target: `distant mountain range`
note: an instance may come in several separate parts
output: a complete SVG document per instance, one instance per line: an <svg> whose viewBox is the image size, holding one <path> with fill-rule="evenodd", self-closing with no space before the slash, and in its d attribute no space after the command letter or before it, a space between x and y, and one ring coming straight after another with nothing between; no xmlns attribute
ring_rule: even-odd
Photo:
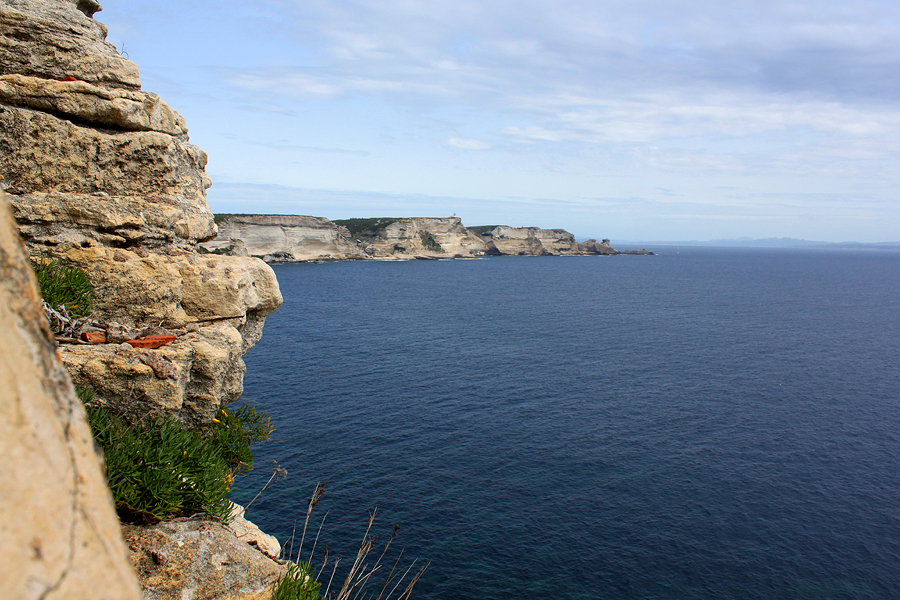
<svg viewBox="0 0 900 600"><path fill-rule="evenodd" d="M742 237L735 239L720 239L705 241L692 240L688 241L642 241L638 242L626 241L618 242L623 246L639 245L648 247L653 246L682 246L772 248L812 248L817 247L821 248L872 249L900 250L900 242L883 242L875 243L843 242L837 243L833 242L815 241L792 238L773 238L755 239L747 237Z"/></svg>

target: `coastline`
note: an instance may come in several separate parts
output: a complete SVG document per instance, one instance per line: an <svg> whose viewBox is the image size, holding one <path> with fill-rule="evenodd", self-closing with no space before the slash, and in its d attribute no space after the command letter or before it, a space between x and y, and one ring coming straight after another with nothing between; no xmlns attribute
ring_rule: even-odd
<svg viewBox="0 0 900 600"><path fill-rule="evenodd" d="M647 249L620 251L610 246L610 239L577 241L574 235L563 229L547 229L536 227L512 227L500 225L466 227L458 216L354 219L332 221L323 217L284 215L216 214L215 219L219 229L216 236L200 244L200 251L212 254L257 257L270 264L301 262L324 262L350 260L441 260L501 256L652 255Z"/></svg>

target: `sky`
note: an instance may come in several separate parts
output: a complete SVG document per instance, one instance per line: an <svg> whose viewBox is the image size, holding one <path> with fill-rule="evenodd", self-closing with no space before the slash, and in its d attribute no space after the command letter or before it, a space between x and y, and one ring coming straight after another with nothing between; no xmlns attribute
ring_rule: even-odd
<svg viewBox="0 0 900 600"><path fill-rule="evenodd" d="M788 237L827 241L900 241L900 4L894 0L813 1L629 0L181 0L177 2L106 0L95 18L109 27L108 41L140 66L143 89L157 93L187 119L191 140L210 155L207 171L214 182L206 197L214 212L297 214L339 218L459 215L468 226L500 224L568 229L580 239L675 240Z"/></svg>

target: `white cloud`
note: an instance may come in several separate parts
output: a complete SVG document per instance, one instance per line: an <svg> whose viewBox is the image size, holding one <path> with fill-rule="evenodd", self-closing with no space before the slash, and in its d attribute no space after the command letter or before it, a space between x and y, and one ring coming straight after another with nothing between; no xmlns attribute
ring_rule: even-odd
<svg viewBox="0 0 900 600"><path fill-rule="evenodd" d="M720 189L729 186L742 194L810 191L813 205L820 192L844 192L849 211L860 200L849 190L871 190L878 202L895 207L900 178L900 3L877 0L737 0L633 0L627 3L578 0L260 0L251 12L235 0L192 0L177 11L149 11L146 4L107 0L104 15L130 10L132 17L115 19L147 38L145 42L126 40L146 79L189 119L193 135L210 154L215 168L238 180L404 193L411 207L417 195L510 198L509 206L532 206L539 197L592 198L600 194L665 203L673 193L719 206L721 215L758 214L759 195L744 203ZM880 224L882 232L900 231L900 213ZM237 140L207 133L222 129L242 134ZM640 214L631 199L614 210ZM223 140L224 151L208 144L208 139ZM834 211L834 203L822 202L823 211Z"/></svg>
<svg viewBox="0 0 900 600"><path fill-rule="evenodd" d="M458 149L469 150L485 150L493 148L493 144L483 141L475 139L465 139L457 137L451 137L446 141L447 145L451 146Z"/></svg>

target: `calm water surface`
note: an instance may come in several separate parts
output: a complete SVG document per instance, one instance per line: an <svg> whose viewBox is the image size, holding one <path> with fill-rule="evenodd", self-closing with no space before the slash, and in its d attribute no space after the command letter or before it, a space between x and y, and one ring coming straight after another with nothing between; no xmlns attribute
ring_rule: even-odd
<svg viewBox="0 0 900 600"><path fill-rule="evenodd" d="M246 358L245 396L271 415L279 429L257 452L257 471L239 481L235 499L246 502L268 478L273 458L291 474L251 506L250 517L283 540L289 538L316 481L327 481L327 493L315 514L329 514L319 542L346 556L356 551L368 508L379 507L380 536L399 523L407 554L433 560L415 598L791 599L900 598L900 254L894 252L701 249L670 249L652 257L521 257L478 260L307 264L275 267L286 303L267 320L263 339Z"/></svg>

